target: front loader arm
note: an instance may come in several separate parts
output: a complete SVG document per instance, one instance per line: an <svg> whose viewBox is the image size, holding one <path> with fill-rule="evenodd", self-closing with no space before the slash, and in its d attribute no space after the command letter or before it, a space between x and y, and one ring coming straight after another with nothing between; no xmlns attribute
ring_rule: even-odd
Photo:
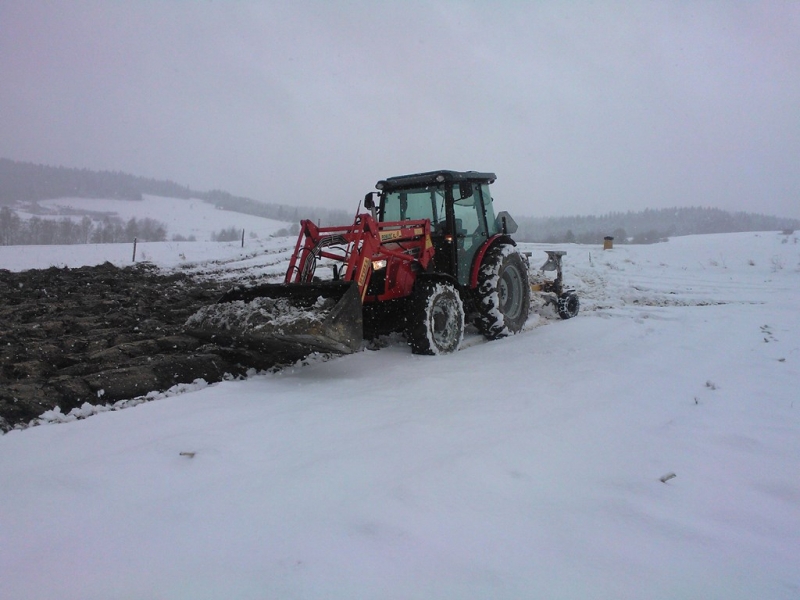
<svg viewBox="0 0 800 600"><path fill-rule="evenodd" d="M373 268L373 262L382 261L418 262L424 271L433 256L433 247L430 236L430 220L388 222L377 222L370 214L360 214L350 227L319 227L309 220L301 221L300 234L285 277L285 283L309 283L313 281L317 261L322 258L343 262L338 271L339 277L346 281L355 281L358 285L360 297L364 299ZM336 252L329 249L334 246L338 247Z"/></svg>

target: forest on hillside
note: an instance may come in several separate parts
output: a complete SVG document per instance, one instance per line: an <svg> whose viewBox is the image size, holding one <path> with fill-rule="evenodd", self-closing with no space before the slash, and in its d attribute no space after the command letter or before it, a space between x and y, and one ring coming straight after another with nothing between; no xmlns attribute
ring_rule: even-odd
<svg viewBox="0 0 800 600"><path fill-rule="evenodd" d="M0 158L0 206L10 206L17 202L32 202L69 197L118 199L136 201L147 195L188 199L199 199L220 208L294 224L301 219L310 219L324 225L336 225L352 220L352 214L343 210L334 210L317 207L301 207L275 203L269 203L233 195L222 190L198 191L171 181L146 178L118 172L100 171L40 165Z"/></svg>
<svg viewBox="0 0 800 600"><path fill-rule="evenodd" d="M595 244L601 243L606 236L614 237L615 243L634 243L639 244L654 243L670 237L687 235L736 232L792 230L800 228L800 221L796 220L745 212L730 212L715 208L683 207L679 208L651 209L635 212L613 212L599 216L549 217L545 218L525 217L516 218L519 228L515 236L519 241L550 243L566 242Z"/></svg>

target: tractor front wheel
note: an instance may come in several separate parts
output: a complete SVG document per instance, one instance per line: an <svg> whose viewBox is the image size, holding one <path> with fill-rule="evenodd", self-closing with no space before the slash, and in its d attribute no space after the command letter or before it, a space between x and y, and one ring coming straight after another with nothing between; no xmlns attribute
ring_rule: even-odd
<svg viewBox="0 0 800 600"><path fill-rule="evenodd" d="M509 244L501 244L489 249L484 258L478 275L477 302L478 315L475 324L485 337L491 340L501 338L521 331L529 316L530 302L530 290L527 263L516 247Z"/></svg>
<svg viewBox="0 0 800 600"><path fill-rule="evenodd" d="M463 337L464 327L464 309L459 293L453 285L442 281L423 280L418 282L411 301L407 332L408 341L414 354L435 355L452 353L457 350Z"/></svg>

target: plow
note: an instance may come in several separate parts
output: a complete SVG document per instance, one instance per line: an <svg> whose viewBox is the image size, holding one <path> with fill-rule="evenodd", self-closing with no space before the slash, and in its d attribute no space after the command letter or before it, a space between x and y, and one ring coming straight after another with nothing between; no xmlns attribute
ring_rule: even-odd
<svg viewBox="0 0 800 600"><path fill-rule="evenodd" d="M538 272L530 271L529 276L531 291L542 295L546 304L552 305L562 319L568 319L578 315L580 305L579 296L575 290L565 288L563 282L563 269L562 260L566 252L558 250L545 250L547 259ZM550 272L554 272L556 276L550 279L545 275Z"/></svg>

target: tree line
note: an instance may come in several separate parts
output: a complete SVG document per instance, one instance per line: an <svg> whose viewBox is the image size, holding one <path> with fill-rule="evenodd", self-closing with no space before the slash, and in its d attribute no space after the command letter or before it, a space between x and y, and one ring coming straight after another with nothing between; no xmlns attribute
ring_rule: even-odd
<svg viewBox="0 0 800 600"><path fill-rule="evenodd" d="M636 212L611 212L602 216L534 217L516 218L519 228L515 236L519 241L549 243L574 243L593 244L602 243L605 236L612 236L616 243L634 243L641 244L654 243L670 237L699 234L784 230L800 228L800 221L753 213L724 211L716 208L685 207L681 208L652 209Z"/></svg>
<svg viewBox="0 0 800 600"><path fill-rule="evenodd" d="M339 225L353 221L353 214L340 209L328 209L317 207L301 207L278 204L269 204L248 198L234 195L220 190L211 191L197 194L192 197L198 197L218 208L295 224L302 219L309 219L320 225Z"/></svg>
<svg viewBox="0 0 800 600"><path fill-rule="evenodd" d="M116 243L131 242L135 239L142 241L165 241L167 234L166 227L158 221L148 218L140 219L132 218L125 222L118 218L106 217L96 222L86 215L79 221L68 218L54 219L45 219L35 216L26 220L21 218L6 205L0 209L0 245L62 245L96 243Z"/></svg>

